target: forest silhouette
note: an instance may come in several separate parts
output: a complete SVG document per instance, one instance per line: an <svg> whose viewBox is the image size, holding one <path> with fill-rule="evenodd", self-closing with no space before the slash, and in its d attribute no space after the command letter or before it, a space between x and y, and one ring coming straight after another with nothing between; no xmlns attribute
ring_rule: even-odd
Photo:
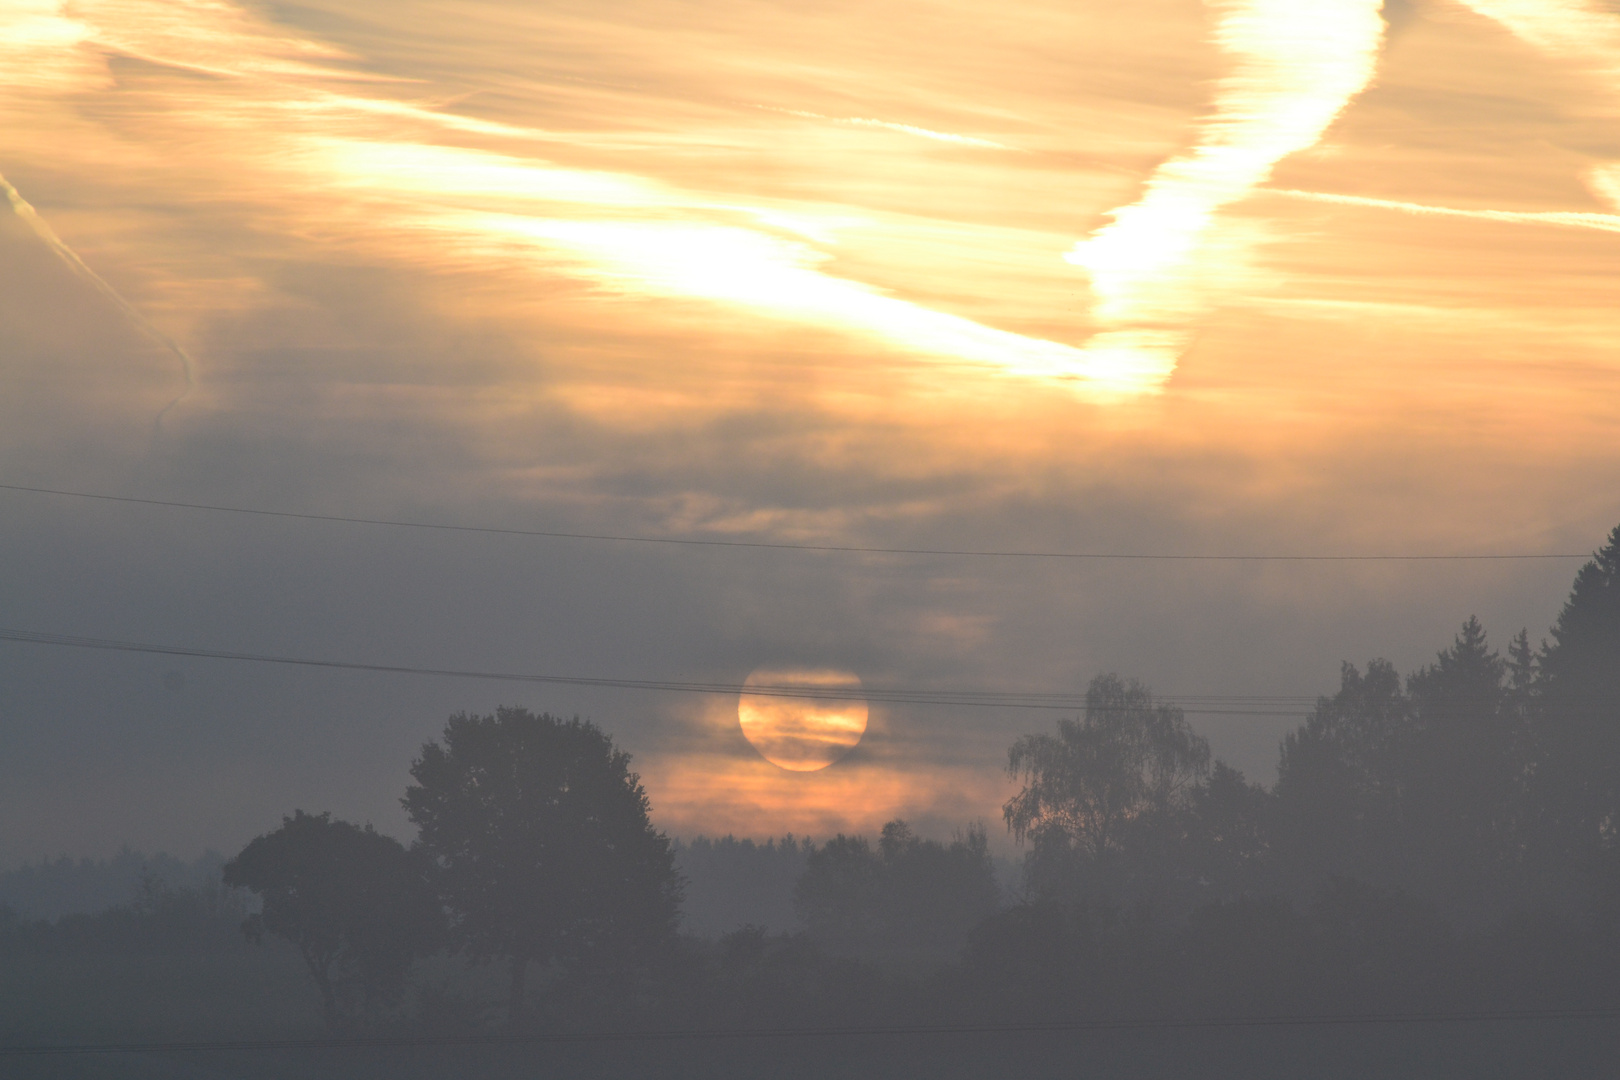
<svg viewBox="0 0 1620 1080"><path fill-rule="evenodd" d="M1522 630L1499 652L1473 617L1427 666L1404 676L1385 660L1344 665L1340 681L1282 741L1276 784L1266 789L1216 758L1179 709L1117 673L1096 676L1080 713L1015 740L1004 764L1016 790L1002 812L1022 857L1013 881L998 873L982 823L936 841L895 819L875 837L673 840L661 833L629 756L596 724L513 708L454 717L414 761L403 804L418 833L408 845L357 825L297 809L198 887L148 875L133 902L98 913L33 919L0 905L0 995L0 1047L99 1039L329 1037L407 1038L675 1032L976 1030L987 1026L1319 1022L1328 1018L1603 1017L1620 1017L1620 527L1578 575L1548 639L1537 647ZM175 1001L215 994L207 1010L121 1010L113 990L74 1000L38 990L72 965L126 972L166 957Z"/></svg>

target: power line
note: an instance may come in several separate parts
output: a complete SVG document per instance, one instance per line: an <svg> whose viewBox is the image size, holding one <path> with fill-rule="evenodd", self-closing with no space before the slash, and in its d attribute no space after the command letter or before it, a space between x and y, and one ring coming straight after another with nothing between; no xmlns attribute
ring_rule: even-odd
<svg viewBox="0 0 1620 1080"><path fill-rule="evenodd" d="M27 644L389 674L647 691L750 696L806 700L1048 710L1076 712L1086 709L1085 692L1031 692L973 688L926 689L849 683L826 685L745 683L718 681L665 680L507 672L375 663L254 653L0 628L0 640ZM1264 716L1293 718L1333 699L1331 695L1282 695L1152 694L1150 707L1168 706L1195 715ZM1617 704L1608 696L1589 698L1559 697L1559 707L1581 706L1606 712Z"/></svg>
<svg viewBox="0 0 1620 1080"><path fill-rule="evenodd" d="M895 547L797 543L579 532L436 523L299 512L165 500L0 483L0 490L160 507L300 520L465 533L627 543L859 554L1099 561L1231 562L1403 562L1570 560L1589 559L1591 554L1534 553L1321 555L1257 554L1162 554L1127 552L1075 552Z"/></svg>
<svg viewBox="0 0 1620 1080"><path fill-rule="evenodd" d="M1002 1034L1078 1033L1102 1031L1441 1024L1607 1020L1620 1018L1620 1010L1608 1009L1525 1011L1484 1011L1445 1013L1366 1014L1083 1020L1042 1023L906 1025L751 1029L660 1029L635 1031L557 1032L338 1037L271 1040L206 1040L85 1044L0 1044L0 1056L38 1056L195 1051L244 1052L315 1049L348 1049L517 1045L543 1043L601 1043L849 1037Z"/></svg>
<svg viewBox="0 0 1620 1080"><path fill-rule="evenodd" d="M532 673L513 673L403 665L381 664L208 649L0 628L0 640L27 644L380 673L635 690L730 695L742 694L791 699L846 701L860 699L868 702L1075 711L1085 708L1084 694L1044 693L966 689L937 690L873 686L815 686L594 677ZM1190 695L1183 698L1161 697L1156 700L1194 714L1293 717L1317 699L1301 697Z"/></svg>

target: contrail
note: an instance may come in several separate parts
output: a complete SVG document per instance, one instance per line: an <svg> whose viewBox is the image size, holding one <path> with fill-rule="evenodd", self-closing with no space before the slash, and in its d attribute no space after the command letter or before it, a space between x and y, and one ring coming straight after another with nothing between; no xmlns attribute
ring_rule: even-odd
<svg viewBox="0 0 1620 1080"><path fill-rule="evenodd" d="M1512 223L1584 228L1610 232L1620 232L1620 214L1589 212L1529 212L1465 209L1385 199L1288 189L1261 189L1255 194L1266 194L1301 200L1334 204L1384 209L1421 216L1441 216Z"/></svg>
<svg viewBox="0 0 1620 1080"><path fill-rule="evenodd" d="M150 321L92 269L64 242L6 178L0 174L0 186L15 213L31 230L76 276L89 283L141 330L161 344L180 360L185 380L185 389L158 413L154 423L160 430L164 416L189 395L195 386L194 362L187 352L176 342L156 328Z"/></svg>
<svg viewBox="0 0 1620 1080"><path fill-rule="evenodd" d="M803 110L758 106L763 109L803 118L823 120L835 123L880 128L931 140L990 149L1011 150L1015 148L994 141L952 133L938 131L901 123L861 117L836 117Z"/></svg>
<svg viewBox="0 0 1620 1080"><path fill-rule="evenodd" d="M1149 387L1167 380L1190 337L1190 326L1205 307L1198 290L1205 236L1220 209L1242 199L1269 177L1278 160L1316 144L1349 102L1371 83L1385 28L1379 0L1206 0L1218 17L1214 39L1233 67L1217 84L1214 109L1202 124L1197 147L1160 165L1137 202L1111 211L1112 221L1075 245L1065 258L1089 271L1095 298L1093 316L1101 329L1086 349L1101 362L1128 368Z"/></svg>

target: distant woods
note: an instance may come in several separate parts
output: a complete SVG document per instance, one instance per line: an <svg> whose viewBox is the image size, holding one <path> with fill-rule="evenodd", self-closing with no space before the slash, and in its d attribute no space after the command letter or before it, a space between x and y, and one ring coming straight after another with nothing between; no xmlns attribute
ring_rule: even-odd
<svg viewBox="0 0 1620 1080"><path fill-rule="evenodd" d="M813 841L788 834L781 838L770 838L758 843L751 839L698 837L673 843L677 867L686 883L681 922L686 933L713 938L747 925L767 927L782 932L801 926L794 904L794 888L806 869L809 856L817 849Z"/></svg>
<svg viewBox="0 0 1620 1080"><path fill-rule="evenodd" d="M875 849L862 837L837 836L808 856L806 869L795 887L794 904L810 936L832 952L878 959L942 958L963 945L970 930L999 907L999 893L984 831L974 827L948 844L918 838L903 820L886 823Z"/></svg>

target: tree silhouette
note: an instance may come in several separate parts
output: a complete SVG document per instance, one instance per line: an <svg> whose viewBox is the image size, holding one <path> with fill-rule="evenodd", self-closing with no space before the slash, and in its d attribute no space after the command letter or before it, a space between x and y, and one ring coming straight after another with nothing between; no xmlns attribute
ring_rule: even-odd
<svg viewBox="0 0 1620 1080"><path fill-rule="evenodd" d="M1190 871L1205 884L1209 899L1232 899L1262 891L1273 884L1274 863L1272 845L1274 799L1261 785L1247 781L1241 772L1222 761L1216 761L1206 781L1194 790L1191 801L1187 856Z"/></svg>
<svg viewBox="0 0 1620 1080"><path fill-rule="evenodd" d="M1544 815L1538 839L1540 850L1567 863L1590 868L1593 859L1620 849L1620 527L1615 527L1603 548L1579 570L1569 597L1551 631L1553 637L1542 657L1537 732L1539 764L1533 789Z"/></svg>
<svg viewBox="0 0 1620 1080"><path fill-rule="evenodd" d="M880 860L865 837L838 834L811 855L794 891L795 910L813 937L835 949L848 951L863 948L878 939L884 920L880 911Z"/></svg>
<svg viewBox="0 0 1620 1080"><path fill-rule="evenodd" d="M1522 900L1530 883L1525 871L1530 813L1529 783L1536 770L1530 731L1540 695L1538 664L1525 632L1515 636L1506 659L1490 649L1484 627L1472 617L1433 662L1402 681L1388 661L1373 660L1364 673L1345 664L1338 694L1321 700L1302 726L1284 739L1276 795L1276 844L1302 886L1315 888L1325 876L1346 876L1422 895L1455 911L1486 917Z"/></svg>
<svg viewBox="0 0 1620 1080"><path fill-rule="evenodd" d="M1410 886L1445 902L1476 905L1512 890L1522 806L1521 794L1527 774L1527 734L1508 681L1509 663L1489 649L1484 628L1472 617L1462 627L1451 648L1441 652L1434 663L1408 678L1407 695L1411 705L1411 726L1402 755L1403 787L1401 818Z"/></svg>
<svg viewBox="0 0 1620 1080"><path fill-rule="evenodd" d="M1309 880L1333 874L1388 882L1389 853L1399 838L1403 739L1409 724L1410 707L1398 671L1386 660L1372 660L1364 673L1351 664L1342 665L1340 689L1333 697L1321 697L1302 727L1283 738L1275 796L1277 803L1277 844L1294 871Z"/></svg>
<svg viewBox="0 0 1620 1080"><path fill-rule="evenodd" d="M1024 782L1023 789L1004 805L1004 818L1019 842L1029 839L1033 845L1026 867L1028 884L1037 893L1072 890L1075 862L1098 869L1127 855L1146 856L1165 842L1165 834L1187 810L1194 791L1209 769L1210 754L1207 742L1190 730L1180 709L1156 702L1145 685L1110 674L1096 677L1089 686L1082 718L1058 720L1057 734L1023 735L1009 750L1008 773Z"/></svg>
<svg viewBox="0 0 1620 1080"><path fill-rule="evenodd" d="M839 835L809 856L794 893L795 906L811 937L835 952L939 957L963 943L972 927L998 908L999 892L984 830L972 827L947 844L918 838L904 820L885 823L875 852L865 838Z"/></svg>
<svg viewBox="0 0 1620 1080"><path fill-rule="evenodd" d="M391 837L330 817L296 811L275 831L252 840L222 871L224 884L250 890L262 898L262 910L246 919L242 929L254 941L269 933L296 944L320 993L325 1020L334 1026L356 1011L369 1012L396 999L414 959L431 953L442 944L443 914L427 880L424 863Z"/></svg>
<svg viewBox="0 0 1620 1080"><path fill-rule="evenodd" d="M673 936L681 892L669 841L650 824L648 800L627 755L591 723L503 707L487 717L459 714L449 719L441 743L427 743L410 770L414 780L402 802L420 833L419 846L436 862L442 894L453 915L452 933L457 945L476 961L505 960L510 966L508 1017L515 1024L523 1014L528 965L558 961L578 969L625 969L649 949Z"/></svg>

